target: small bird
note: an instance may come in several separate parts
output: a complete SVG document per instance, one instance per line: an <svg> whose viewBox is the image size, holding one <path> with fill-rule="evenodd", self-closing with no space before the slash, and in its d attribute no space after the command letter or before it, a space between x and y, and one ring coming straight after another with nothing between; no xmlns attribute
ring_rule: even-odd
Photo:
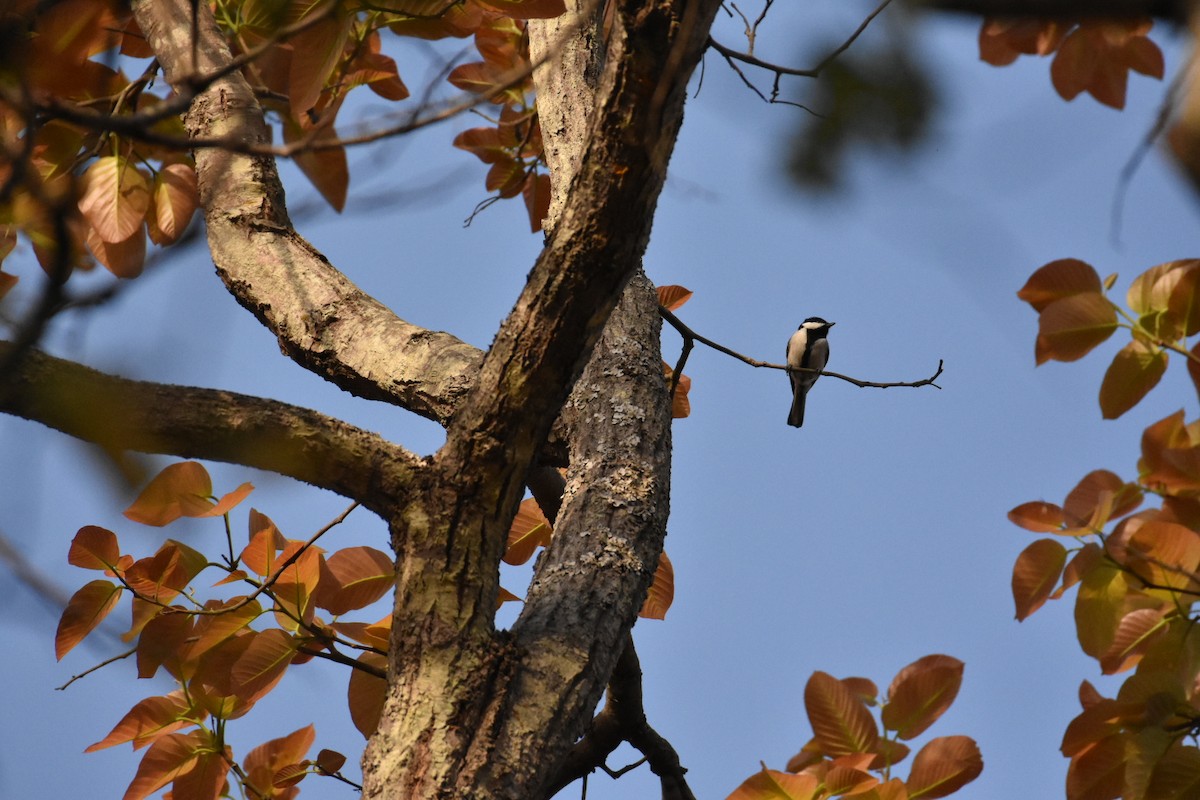
<svg viewBox="0 0 1200 800"><path fill-rule="evenodd" d="M786 364L792 368L805 368L818 371L824 369L828 360L829 352L827 333L834 324L818 317L811 317L806 319L788 341L786 352ZM793 399L787 422L791 426L799 428L803 423L806 395L818 378L818 372L789 372L793 393Z"/></svg>

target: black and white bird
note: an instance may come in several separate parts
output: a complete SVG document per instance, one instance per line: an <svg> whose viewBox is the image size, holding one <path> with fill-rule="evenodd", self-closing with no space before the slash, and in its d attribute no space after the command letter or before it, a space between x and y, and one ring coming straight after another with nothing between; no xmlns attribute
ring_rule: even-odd
<svg viewBox="0 0 1200 800"><path fill-rule="evenodd" d="M835 324L818 317L811 317L806 319L788 341L786 352L786 364L792 368L804 368L817 371L812 372L796 371L788 371L793 391L793 399L788 419L788 425L799 428L803 423L806 395L818 378L818 371L824 369L828 361L829 351L827 336L829 329Z"/></svg>

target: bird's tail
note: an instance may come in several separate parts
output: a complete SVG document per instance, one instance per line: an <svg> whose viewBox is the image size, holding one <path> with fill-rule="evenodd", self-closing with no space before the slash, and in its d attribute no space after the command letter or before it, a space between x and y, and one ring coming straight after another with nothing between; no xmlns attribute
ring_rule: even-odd
<svg viewBox="0 0 1200 800"><path fill-rule="evenodd" d="M806 393L798 389L793 391L793 401L788 418L787 424L797 428L802 427L804 415Z"/></svg>

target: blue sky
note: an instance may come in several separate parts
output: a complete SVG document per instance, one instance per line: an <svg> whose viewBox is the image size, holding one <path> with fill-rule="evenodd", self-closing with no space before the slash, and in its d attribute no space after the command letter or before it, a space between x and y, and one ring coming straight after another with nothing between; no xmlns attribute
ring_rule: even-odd
<svg viewBox="0 0 1200 800"><path fill-rule="evenodd" d="M1033 367L1034 314L1014 297L1030 272L1051 259L1073 256L1120 275L1118 297L1137 273L1158 262L1194 256L1196 201L1165 160L1152 152L1127 188L1119 243L1110 222L1119 171L1152 124L1165 84L1135 75L1124 113L1082 97L1066 104L1052 91L1046 60L1026 59L1000 70L976 60L977 21L942 17L922 22L911 42L934 75L943 104L927 144L902 163L860 150L847 162L845 194L801 196L782 177L786 139L801 110L766 106L711 56L702 89L690 105L645 262L654 282L684 284L696 295L679 313L695 330L752 357L780 361L789 333L808 315L833 320L830 369L872 381L917 380L945 361L939 389L862 389L825 377L810 394L804 429L785 426L789 399L786 378L699 348L689 360L693 415L676 423L672 510L667 547L676 569L676 601L665 622L641 622L636 629L650 722L677 746L698 797L723 797L764 762L779 769L810 735L801 695L811 672L867 676L884 686L901 667L927 653L947 653L967 662L960 699L928 735L967 734L980 742L986 770L959 798L1061 797L1066 764L1057 749L1081 680L1100 677L1075 644L1070 604L1056 603L1016 624L1008 586L1012 560L1034 538L1006 522L1007 509L1031 499L1058 501L1088 471L1103 467L1133 478L1141 428L1181 407L1193 418L1196 398L1177 370L1126 420L1102 422L1095 397L1113 342L1082 363ZM352 157L352 201L344 215L308 215L296 225L359 285L412 321L486 347L520 287L541 241L525 232L521 204L493 206L465 229L461 223L484 193L477 162L448 144L463 120ZM437 449L441 429L396 409L351 398L283 359L271 337L224 293L202 250L194 250L128 287L118 301L91 316L61 321L48 345L53 352L134 377L231 389L307 405L377 431L421 453ZM0 795L119 797L137 766L126 747L83 756L136 700L171 686L133 679L132 664L116 664L60 693L53 688L117 649L102 638L54 664L52 638L56 619L19 582L0 570L8 611L0 622L9 646L0 691L10 724L0 756ZM139 527L119 515L135 493L95 478L91 451L30 423L0 419L0 530L70 591L93 577L66 565L67 543L85 523L111 527L131 550L152 551L163 532ZM362 738L349 726L341 669L298 669L234 731L240 750L316 721L319 743L356 757ZM814 63L813 47L851 32L870 4L826 2L774 8L757 50L770 61ZM247 469L209 465L220 488L251 480L259 487L248 501L298 539L345 508L345 500ZM653 778L644 767L616 781L596 775L588 787L591 800L657 796ZM360 510L334 533L328 547L387 543L384 524ZM224 538L219 525L190 523L166 532L202 549ZM314 205L312 190L289 169L292 208ZM306 797L353 797L343 786L308 780ZM1178 50L1161 36L1169 74L1179 66ZM355 188L395 202L354 204ZM679 338L666 330L663 345L672 360ZM864 43L889 35L882 24L867 32Z"/></svg>

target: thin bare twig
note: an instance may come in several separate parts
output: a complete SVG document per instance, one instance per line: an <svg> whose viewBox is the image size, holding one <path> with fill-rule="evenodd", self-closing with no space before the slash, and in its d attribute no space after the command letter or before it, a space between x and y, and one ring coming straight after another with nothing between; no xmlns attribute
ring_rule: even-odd
<svg viewBox="0 0 1200 800"><path fill-rule="evenodd" d="M855 31L840 45L832 51L814 67L805 69L784 66L762 60L753 55L753 33L749 33L750 45L750 52L740 52L727 47L710 37L707 44L729 61L736 60L775 73L776 89L782 75L815 78L831 63L850 47L878 15L893 1L883 0L880 4L863 20ZM749 30L756 29L760 19Z"/></svg>
<svg viewBox="0 0 1200 800"><path fill-rule="evenodd" d="M55 688L60 691L65 690L74 682L108 665L124 659L136 653L137 646L127 651L111 657L99 663L79 674L72 676L64 685Z"/></svg>
<svg viewBox="0 0 1200 800"><path fill-rule="evenodd" d="M929 386L942 389L935 381L944 372L944 362L940 360L936 371L931 377L909 382L883 382L867 381L824 370L814 370L806 368L797 368L755 359L737 352L697 333L679 319L670 311L660 305L659 314L684 337L684 348L675 369L677 375L681 372L695 341L739 360L753 367L775 369L791 372L814 372L846 381L862 388L890 388L901 387L914 388ZM674 391L675 381L670 388Z"/></svg>

